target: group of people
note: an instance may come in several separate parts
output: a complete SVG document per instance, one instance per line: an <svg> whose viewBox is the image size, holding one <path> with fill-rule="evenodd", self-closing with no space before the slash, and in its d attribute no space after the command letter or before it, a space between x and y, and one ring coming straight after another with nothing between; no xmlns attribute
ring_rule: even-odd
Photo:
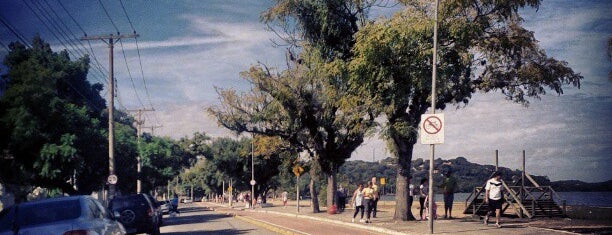
<svg viewBox="0 0 612 235"><path fill-rule="evenodd" d="M351 203L354 207L355 211L353 215L352 222L356 222L355 221L357 214L361 213L361 216L359 222L366 223L370 223L371 216L376 219L377 205L379 198L380 200L380 195L378 190L378 186L376 183L376 177L373 177L371 181L365 184L359 184L357 189L355 190L351 199ZM366 214L366 218L364 221L364 212Z"/></svg>
<svg viewBox="0 0 612 235"><path fill-rule="evenodd" d="M420 211L418 220L425 220L429 217L428 213L429 199L430 201L429 193L428 178L424 178L420 180L420 184L418 188L415 188L413 184L409 184L409 194L408 205L410 209L414 198L417 194L419 197ZM451 170L444 172L444 179L442 183L438 187L442 190L444 201L444 218L452 219L452 210L454 198L454 194L457 186L457 181L451 174ZM437 217L436 212L437 206L434 200L432 204L433 212L433 218L436 219ZM413 178L409 177L409 181Z"/></svg>
<svg viewBox="0 0 612 235"><path fill-rule="evenodd" d="M494 172L491 178L486 182L485 189L485 203L487 203L489 210L485 216L483 224L488 225L489 217L494 214L496 218L496 226L501 229L500 219L502 206L504 202L503 193L503 184L501 181L501 172ZM452 219L452 210L454 198L454 193L457 186L457 180L451 175L451 171L446 171L444 174L444 181L438 186L442 190L444 201L444 218ZM428 178L421 179L419 187L415 188L411 183L409 186L410 192L408 202L409 209L411 207L414 196L418 195L419 197L420 208L419 219L424 220L428 218L426 213L424 217L424 210L427 214L429 195ZM436 219L436 214L435 210L436 206L435 201L433 204L433 215ZM408 180L412 179L410 176Z"/></svg>

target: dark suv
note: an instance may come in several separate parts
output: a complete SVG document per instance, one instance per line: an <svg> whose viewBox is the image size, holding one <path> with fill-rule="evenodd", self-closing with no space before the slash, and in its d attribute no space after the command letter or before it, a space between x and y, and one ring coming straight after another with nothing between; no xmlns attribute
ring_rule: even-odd
<svg viewBox="0 0 612 235"><path fill-rule="evenodd" d="M119 196L112 199L109 204L109 210L113 212L117 212L121 215L117 220L122 223L128 233L139 233L160 234L159 224L160 218L158 218L158 214L152 201L143 194L133 194L135 195Z"/></svg>

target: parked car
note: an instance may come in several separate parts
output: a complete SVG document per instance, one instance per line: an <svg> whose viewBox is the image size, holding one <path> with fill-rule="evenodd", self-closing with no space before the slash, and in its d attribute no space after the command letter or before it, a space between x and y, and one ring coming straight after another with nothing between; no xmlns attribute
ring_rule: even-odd
<svg viewBox="0 0 612 235"><path fill-rule="evenodd" d="M158 215L152 202L143 194L132 194L134 195L118 196L112 199L109 203L109 208L111 212L119 214L118 221L122 223L128 233L139 233L160 234L160 227Z"/></svg>
<svg viewBox="0 0 612 235"><path fill-rule="evenodd" d="M154 198L150 195L145 193L142 194L150 201L151 201L155 209L155 214L156 212L158 220L157 222L160 227L162 226L163 222L163 214L161 208L161 203Z"/></svg>
<svg viewBox="0 0 612 235"><path fill-rule="evenodd" d="M160 206L162 213L163 214L167 214L169 213L170 205L170 201L168 200L163 200L165 201L160 201L161 205Z"/></svg>
<svg viewBox="0 0 612 235"><path fill-rule="evenodd" d="M0 212L0 235L27 234L126 234L126 230L102 205L99 201L89 196L74 196L68 197L55 198L21 203L5 209Z"/></svg>

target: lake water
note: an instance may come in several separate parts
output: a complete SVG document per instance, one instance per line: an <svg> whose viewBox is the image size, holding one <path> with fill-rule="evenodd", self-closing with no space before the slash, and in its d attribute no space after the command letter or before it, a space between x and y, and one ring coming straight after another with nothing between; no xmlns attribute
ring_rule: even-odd
<svg viewBox="0 0 612 235"><path fill-rule="evenodd" d="M565 200L566 200L567 205L596 206L603 207L612 207L612 192L556 192ZM465 202L466 198L471 194L469 193L455 193L454 198L454 202ZM395 195L385 195L381 197L381 200L386 201L391 201L395 200ZM436 201L442 201L442 194L436 194ZM418 203L418 199L414 200Z"/></svg>

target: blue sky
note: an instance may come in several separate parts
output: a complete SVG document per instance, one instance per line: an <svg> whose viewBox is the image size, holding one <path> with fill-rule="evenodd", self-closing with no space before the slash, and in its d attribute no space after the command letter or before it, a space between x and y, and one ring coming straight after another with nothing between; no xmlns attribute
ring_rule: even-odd
<svg viewBox="0 0 612 235"><path fill-rule="evenodd" d="M612 34L612 4L608 1L544 0L540 8L521 10L525 19L524 26L533 31L541 46L551 57L567 61L572 68L584 76L581 89L566 87L562 96L551 94L532 101L528 108L508 102L498 93L476 94L466 108L445 110L446 119L445 144L436 146L436 156L444 159L465 156L469 161L493 165L495 149L500 150L500 165L514 169L520 169L522 149L526 149L528 173L547 175L553 180L576 179L592 182L612 179L609 170L612 166L612 81L608 77L612 64L607 53L607 41ZM154 133L177 138L190 135L196 131L203 131L213 136L230 136L230 132L218 127L215 121L204 110L219 101L213 87L246 89L250 86L238 74L259 61L273 67L282 67L284 63L284 48L273 48L270 40L275 38L259 21L259 13L271 6L272 1L162 1L122 0L127 12L137 32L143 72L152 103L157 111L146 115L146 125L164 125ZM29 40L37 32L57 50L64 49L24 2L40 14L55 19L54 11L74 34L73 38L82 37L82 32L55 0L37 0L15 1L0 0L0 15ZM120 108L135 109L141 106L136 95L149 107L134 39L124 39L115 49L115 76L118 82L119 101L116 105ZM89 36L113 33L117 32L98 1L74 1L60 0ZM351 159L379 160L387 155L384 142L373 136L357 150ZM130 34L132 30L118 0L101 0L121 34ZM91 41L92 49L103 66L108 68L108 49L103 42ZM0 42L5 45L18 39L0 24ZM429 158L429 146L417 144L413 158ZM0 57L8 52L0 45ZM130 69L134 84L130 80L126 64ZM100 79L101 75L93 74L91 80ZM375 12L389 12L389 9L379 9Z"/></svg>

